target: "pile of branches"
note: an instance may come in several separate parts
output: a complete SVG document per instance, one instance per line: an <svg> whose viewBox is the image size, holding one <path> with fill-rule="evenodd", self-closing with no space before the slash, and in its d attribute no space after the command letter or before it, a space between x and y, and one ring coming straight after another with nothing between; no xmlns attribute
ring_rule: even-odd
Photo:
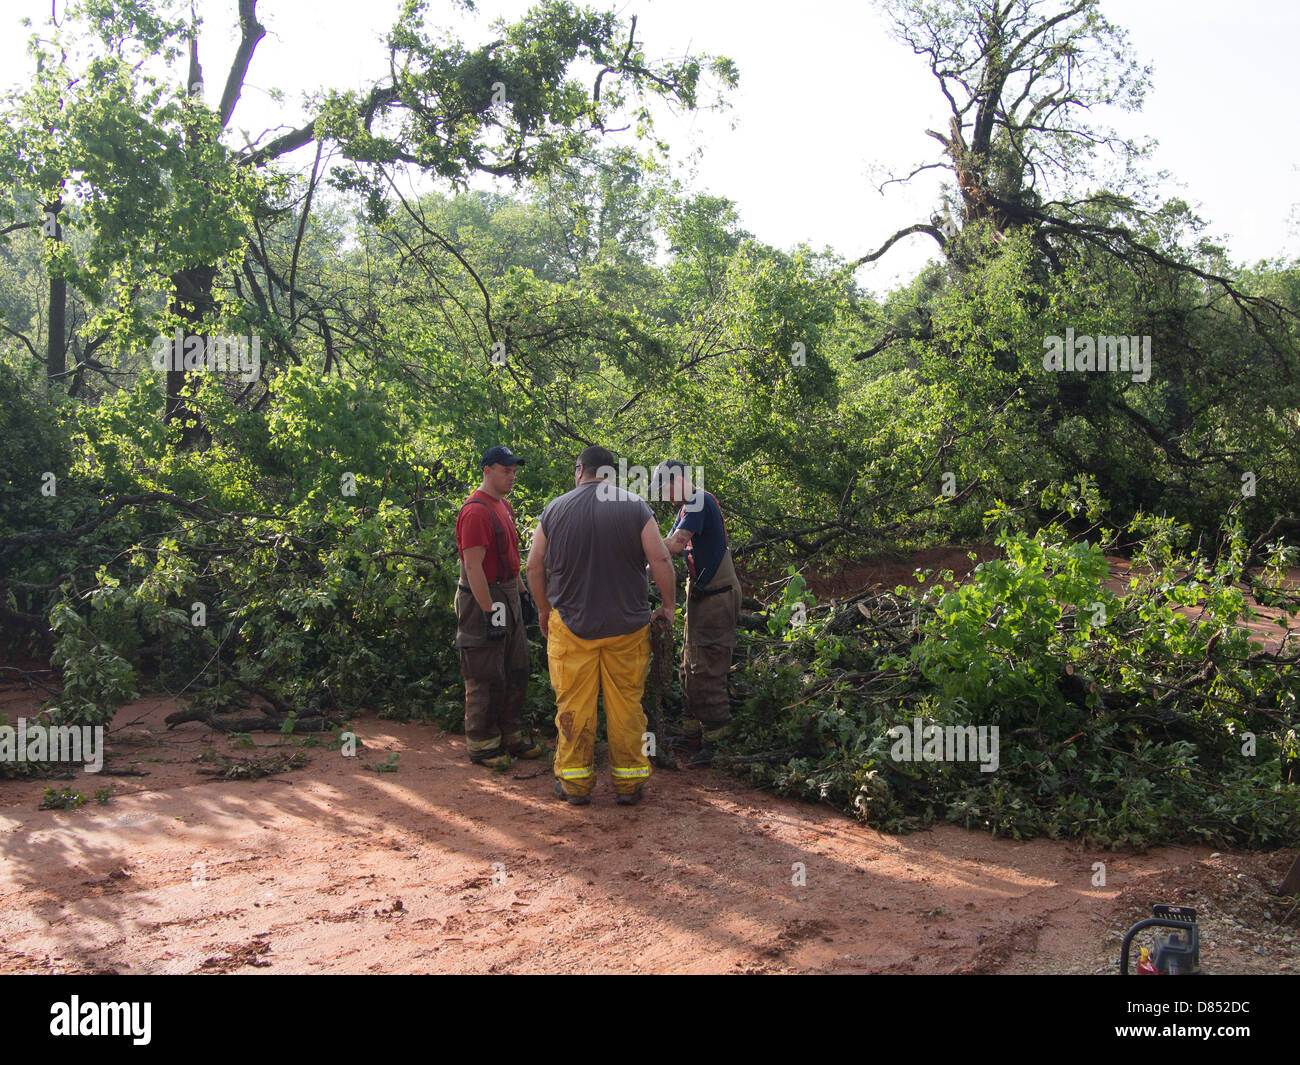
<svg viewBox="0 0 1300 1065"><path fill-rule="evenodd" d="M169 727L196 720L222 732L330 730L363 705L390 712L425 705L440 694L455 666L451 648L449 603L455 572L447 565L450 521L422 524L418 506L384 503L319 514L303 506L282 514L229 511L167 492L110 495L91 515L68 526L0 536L0 547L69 549L43 563L50 576L41 583L0 575L0 594L19 588L40 604L28 617L33 646L48 645L59 684L48 687L51 713L63 724L103 724L144 689L184 698L189 704L166 717Z"/></svg>
<svg viewBox="0 0 1300 1065"><path fill-rule="evenodd" d="M1005 558L983 564L961 585L947 572L921 590L869 591L830 606L812 603L798 576L742 638L734 701L740 742L718 763L782 793L828 802L885 831L907 830L946 820L1021 839L1043 834L1115 847L1174 841L1273 847L1300 835L1300 641L1292 619L1300 603L1282 577L1291 554L1276 544L1264 573L1245 571L1257 550L1237 541L1214 562L1196 555L1175 559L1158 536L1133 551L1132 586L1122 597L1107 590L1108 563L1101 547L1070 539L1058 525L1034 535L1006 534L997 541ZM996 729L997 759L917 759L909 737L921 730ZM1283 610L1278 643L1265 645L1248 631L1244 591L1251 587Z"/></svg>

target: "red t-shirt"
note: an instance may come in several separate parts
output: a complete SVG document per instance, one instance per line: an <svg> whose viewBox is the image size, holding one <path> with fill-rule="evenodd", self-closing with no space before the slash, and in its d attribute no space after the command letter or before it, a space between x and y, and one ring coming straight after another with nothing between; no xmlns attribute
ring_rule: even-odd
<svg viewBox="0 0 1300 1065"><path fill-rule="evenodd" d="M482 499L488 506L466 503L460 510L456 525L456 542L462 562L466 548L484 547L483 569L489 584L516 577L521 569L517 534L513 510L506 500L497 500L480 490L475 490L469 499ZM507 571L503 576L499 571L497 537L492 515L488 511L488 507L492 508L503 530L507 567Z"/></svg>

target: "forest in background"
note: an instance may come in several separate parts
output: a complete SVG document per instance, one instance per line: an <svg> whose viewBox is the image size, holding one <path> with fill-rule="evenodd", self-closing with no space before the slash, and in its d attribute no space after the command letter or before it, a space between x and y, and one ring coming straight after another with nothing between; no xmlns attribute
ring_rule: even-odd
<svg viewBox="0 0 1300 1065"><path fill-rule="evenodd" d="M1093 0L884 0L898 38L930 67L951 121L918 134L949 183L933 210L855 261L806 247L777 249L742 229L734 202L684 186L652 129L655 99L683 109L724 106L740 74L721 56L654 59L652 28L551 0L479 47L439 35L426 4L408 3L389 36L391 63L368 93L321 91L312 123L235 147L230 123L263 32L255 0L239 0L239 48L230 71L206 81L188 6L156 0L90 0L32 31L30 82L6 95L0 133L0 622L11 651L51 662L56 674L33 674L53 721L98 724L145 691L184 699L176 717L224 729L334 729L362 710L459 726L464 704L453 646L454 520L487 446L503 442L526 458L511 499L524 527L571 482L573 456L593 442L644 468L673 456L697 468L723 506L737 563L768 586L749 614L733 683L739 734L725 762L765 786L838 806L890 831L946 819L1005 835L1083 837L1109 846L1185 839L1274 847L1300 834L1300 653L1293 642L1268 651L1242 629L1247 600L1292 611L1300 503L1300 263L1232 264L1184 202L1161 198L1143 166L1150 149L1096 125L1099 105L1139 109L1147 72ZM798 571L976 540L996 542L1000 555L958 586L901 587L843 604L815 603ZM891 760L890 726L919 719L1001 727L1001 767ZM1151 351L1149 373L1046 370L1054 338L1129 338ZM855 271L906 238L933 241L937 257L911 282L878 298L855 283ZM160 339L221 336L253 362L222 372L158 363ZM537 638L530 711L543 729L554 709ZM1122 597L1106 590L1107 554L1130 558L1135 583ZM412 174L437 191L411 194Z"/></svg>

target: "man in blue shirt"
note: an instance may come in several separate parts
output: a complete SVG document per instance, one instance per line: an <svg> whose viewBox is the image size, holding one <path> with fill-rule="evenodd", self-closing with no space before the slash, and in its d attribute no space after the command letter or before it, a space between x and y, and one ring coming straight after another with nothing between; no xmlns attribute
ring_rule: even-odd
<svg viewBox="0 0 1300 1065"><path fill-rule="evenodd" d="M693 485L687 467L680 460L668 459L655 470L655 483L660 499L681 505L675 523L664 541L670 553L683 555L687 564L685 636L681 666L682 690L686 705L686 735L683 745L695 752L687 764L694 767L711 765L715 743L732 732L727 678L731 666L742 597L740 585L733 566L720 505L711 494Z"/></svg>

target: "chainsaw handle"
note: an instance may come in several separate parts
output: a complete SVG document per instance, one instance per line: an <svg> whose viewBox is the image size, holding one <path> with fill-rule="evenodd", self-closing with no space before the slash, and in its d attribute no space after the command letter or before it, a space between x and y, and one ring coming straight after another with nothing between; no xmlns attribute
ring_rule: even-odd
<svg viewBox="0 0 1300 1065"><path fill-rule="evenodd" d="M1132 926L1124 935L1121 946L1120 975L1129 975L1129 963L1130 945L1133 938L1138 932L1150 927L1166 927L1191 932L1196 930L1197 926L1195 922L1187 921L1180 921L1167 918L1148 918Z"/></svg>

